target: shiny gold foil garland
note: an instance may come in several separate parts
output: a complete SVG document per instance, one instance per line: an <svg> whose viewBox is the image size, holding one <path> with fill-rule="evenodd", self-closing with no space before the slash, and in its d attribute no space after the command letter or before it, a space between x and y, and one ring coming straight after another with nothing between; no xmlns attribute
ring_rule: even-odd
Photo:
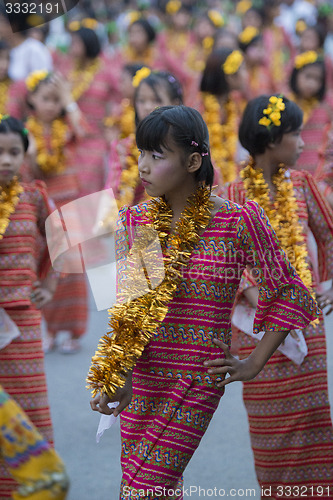
<svg viewBox="0 0 333 500"><path fill-rule="evenodd" d="M69 128L66 122L63 118L54 119L51 125L51 132L49 141L45 138L44 129L42 122L33 116L26 121L26 126L35 139L37 152L36 157L36 161L39 168L44 174L59 174L65 171L66 167L65 147Z"/></svg>
<svg viewBox="0 0 333 500"><path fill-rule="evenodd" d="M8 227L11 214L15 212L15 208L19 200L19 196L23 191L23 187L19 183L17 178L15 175L7 187L0 187L0 240L2 239Z"/></svg>
<svg viewBox="0 0 333 500"><path fill-rule="evenodd" d="M256 168L254 160L252 158L248 165L241 171L241 175L246 191L247 198L256 201L264 210L289 260L296 270L297 273L307 288L312 292L312 276L306 260L308 253L297 211L297 203L291 179L287 176L287 172L284 166L281 166L278 171L273 177L273 182L276 187L276 194L275 203L271 203L269 195L269 188L264 178L262 169Z"/></svg>
<svg viewBox="0 0 333 500"><path fill-rule="evenodd" d="M124 386L128 372L132 370L145 347L151 339L159 324L165 317L168 311L168 307L173 298L182 275L182 268L188 263L193 249L200 239L200 231L204 230L210 221L213 203L210 199L210 189L206 187L199 187L195 193L190 196L180 219L177 223L174 233L170 233L173 214L172 210L163 198L155 198L150 201L146 214L149 224L139 225L139 235L135 240L127 259L128 274L120 298L113 308L109 310L110 318L109 324L110 332L102 337L100 341L87 377L88 388L92 389L93 397L99 392L107 393L110 398L114 397L117 389ZM148 287L146 278L138 278L137 266L143 250L149 259L150 267L149 277L160 274L161 264L159 260L148 251L149 246L156 237L156 231L160 242L163 255L164 273L164 280L154 289Z"/></svg>

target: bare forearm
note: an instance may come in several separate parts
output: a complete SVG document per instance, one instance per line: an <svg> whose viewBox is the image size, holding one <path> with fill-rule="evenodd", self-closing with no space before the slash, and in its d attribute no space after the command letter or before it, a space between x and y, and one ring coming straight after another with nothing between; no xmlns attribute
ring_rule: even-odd
<svg viewBox="0 0 333 500"><path fill-rule="evenodd" d="M261 340L257 345L253 352L243 361L246 361L252 369L254 374L252 378L254 378L262 369L266 363L275 351L284 340L288 334L289 330L287 331L276 332L274 331L267 331L264 335Z"/></svg>

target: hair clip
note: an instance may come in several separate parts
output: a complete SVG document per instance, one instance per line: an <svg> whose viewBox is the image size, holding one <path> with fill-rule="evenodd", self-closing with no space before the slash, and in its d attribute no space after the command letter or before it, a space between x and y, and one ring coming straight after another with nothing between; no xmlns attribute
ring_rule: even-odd
<svg viewBox="0 0 333 500"><path fill-rule="evenodd" d="M198 147L198 143L194 141L192 141L191 144L191 146L195 146Z"/></svg>
<svg viewBox="0 0 333 500"><path fill-rule="evenodd" d="M23 128L22 131L23 135L28 136L29 132L27 128Z"/></svg>
<svg viewBox="0 0 333 500"><path fill-rule="evenodd" d="M203 152L205 153L201 153L201 155L202 157L207 156L210 154L207 152Z"/></svg>

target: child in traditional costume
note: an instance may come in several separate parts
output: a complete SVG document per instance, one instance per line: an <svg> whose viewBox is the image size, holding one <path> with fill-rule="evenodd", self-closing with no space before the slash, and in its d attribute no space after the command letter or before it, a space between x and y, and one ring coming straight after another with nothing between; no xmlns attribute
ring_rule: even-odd
<svg viewBox="0 0 333 500"><path fill-rule="evenodd" d="M43 180L46 184L50 196L55 203L58 209L81 196L81 189L77 159L77 148L82 139L86 126L79 108L73 100L68 84L60 75L44 71L32 73L26 81L28 92L28 101L32 109L31 114L26 122L26 126L35 143L35 155L32 155L30 175L34 178ZM60 347L61 352L68 354L77 352L80 348L80 338L86 331L88 311L86 282L84 274L65 274L59 278L57 289L51 302L42 310L47 326L47 333L44 343L45 352L48 352L56 348L56 337L59 331L68 331L71 337L65 339Z"/></svg>
<svg viewBox="0 0 333 500"><path fill-rule="evenodd" d="M51 416L48 402L41 329L41 308L51 300L56 286L56 277L50 269L50 263L45 240L45 222L51 211L45 187L41 180L27 184L18 182L18 175L29 145L28 132L20 121L8 116L0 116L0 306L4 316L15 324L20 333L0 350L0 385L23 409L45 439L52 443L53 438ZM0 499L12 498L11 494L17 487L2 461L0 467ZM41 248L45 249L41 255Z"/></svg>
<svg viewBox="0 0 333 500"><path fill-rule="evenodd" d="M333 207L333 174L332 170L333 156L333 99L326 86L326 64L321 56L316 51L309 51L296 56L294 63L294 67L290 79L290 86L292 93L290 97L300 106L304 114L302 135L305 143L303 151L296 164L296 168L306 170L312 174L319 185L324 195Z"/></svg>
<svg viewBox="0 0 333 500"><path fill-rule="evenodd" d="M328 397L326 347L323 314L316 323L294 328L282 346L277 350L254 380L243 384L243 398L248 415L251 440L257 477L263 493L270 491L269 497L273 499L307 496L311 498L333 498L333 434ZM264 96L252 100L246 108L239 130L240 141L251 155L249 163L241 172L242 180L230 184L225 191L225 197L245 207L250 199L260 204L290 261L307 287L314 291L317 285L313 265L314 261L319 260L319 282L333 279L333 213L320 192L312 176L306 171L288 170L294 166L304 147L301 135L302 111L295 103L282 96ZM253 334L253 318L261 309L262 291L252 273L245 273L232 321L238 329L239 359L247 359L258 344L257 336ZM319 305L332 311L333 287L318 297ZM304 315L295 303L285 314L283 321L289 322L289 318ZM309 250L311 232L316 240L318 251L318 259L310 259ZM224 373L224 367L220 370L215 368L213 373ZM295 299L299 293L295 290Z"/></svg>
<svg viewBox="0 0 333 500"><path fill-rule="evenodd" d="M132 207L125 206L121 209L117 236L119 261L118 302L110 312L110 329L113 334L102 337L88 376L88 383L96 396L91 402L92 410L116 415L121 412L122 458L123 475L120 499L157 499L164 487L163 499L181 498L182 474L205 432L224 392L224 386L235 380L249 380L256 376L292 328L305 328L317 315L317 304L288 261L262 210L255 202L249 202L243 207L212 195L211 189L214 173L210 155L208 129L199 112L186 106L167 106L156 109L138 125L136 139L140 154L138 165L140 177L151 200ZM230 316L242 272L248 264L255 269L261 296L255 322L255 331L267 330L255 353L241 362L230 354L231 331ZM231 376L226 379L210 375L203 363L221 357L219 344L224 354L224 372ZM277 274L266 256L276 259ZM121 402L115 410L106 405L111 401ZM160 250L154 251L153 241L160 241ZM139 267L142 261L147 262L144 271Z"/></svg>
<svg viewBox="0 0 333 500"><path fill-rule="evenodd" d="M108 176L106 184L106 188L112 188L119 208L125 205L134 205L144 198L145 192L140 179L137 167L137 162L139 154L135 140L135 127L141 120L157 107L163 105L171 105L182 104L183 100L183 94L181 85L173 75L164 71L151 71L148 67L144 67L137 71L133 79L133 85L135 89L134 100L134 112L132 116L133 123L127 122L127 130L117 139L112 142L110 148L110 155L108 161Z"/></svg>

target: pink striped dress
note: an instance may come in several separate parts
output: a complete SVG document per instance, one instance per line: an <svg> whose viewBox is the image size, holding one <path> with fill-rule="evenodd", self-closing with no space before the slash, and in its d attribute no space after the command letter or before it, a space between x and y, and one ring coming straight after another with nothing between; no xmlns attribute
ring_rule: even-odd
<svg viewBox="0 0 333 500"><path fill-rule="evenodd" d="M131 403L121 415L122 455L121 459L123 474L120 499L133 499L142 498L142 489L146 492L144 498L154 500L162 497L158 494L163 487L171 489L181 484L183 472L205 432L225 390L216 386L216 380L210 376L203 364L205 360L221 357L221 352L212 342L213 338L223 339L229 346L231 341L230 315L242 273L246 265L252 266L261 294L254 329L280 331L286 329L305 327L317 314L317 306L282 251L264 213L256 203L250 202L243 207L225 200L193 249L189 263L184 270L181 281L164 320L157 329L153 338L137 363L133 373L133 397ZM145 215L149 202L132 207L123 207L120 213L117 254L120 275L128 251L131 245L135 226L147 223ZM182 498L166 494L165 499Z"/></svg>

